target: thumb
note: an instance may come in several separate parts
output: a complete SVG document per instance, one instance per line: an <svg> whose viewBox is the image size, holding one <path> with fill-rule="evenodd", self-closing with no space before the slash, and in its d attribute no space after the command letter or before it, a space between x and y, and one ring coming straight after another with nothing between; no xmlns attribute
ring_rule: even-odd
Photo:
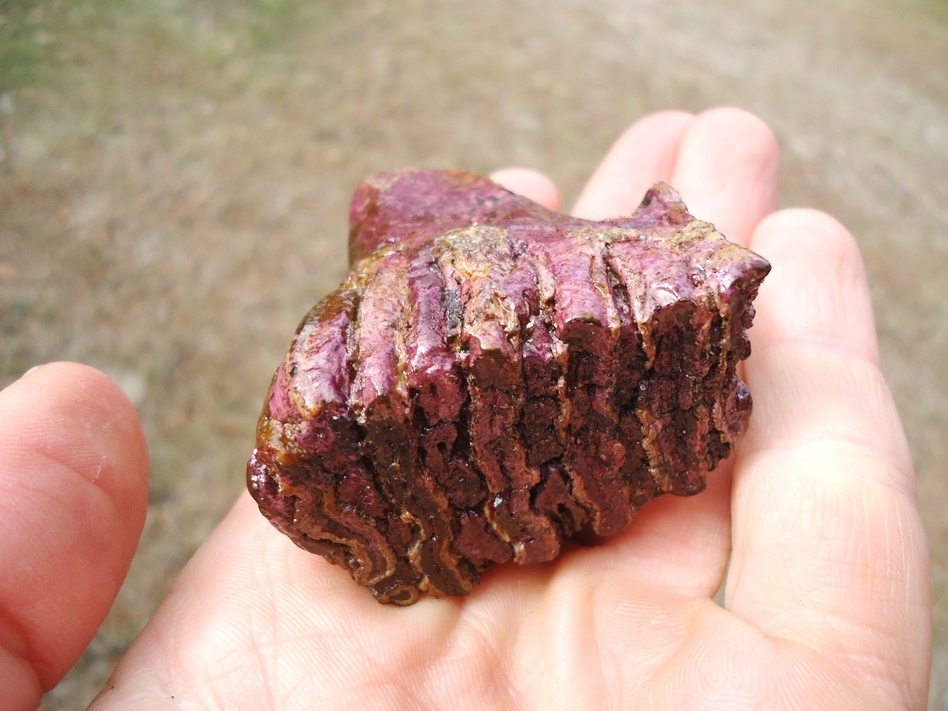
<svg viewBox="0 0 948 711"><path fill-rule="evenodd" d="M0 572L0 707L7 709L35 709L44 691L55 685L85 649L107 613L125 577L142 530L147 502L148 454L137 412L119 388L99 370L77 364L59 363L34 369L0 393Z"/></svg>

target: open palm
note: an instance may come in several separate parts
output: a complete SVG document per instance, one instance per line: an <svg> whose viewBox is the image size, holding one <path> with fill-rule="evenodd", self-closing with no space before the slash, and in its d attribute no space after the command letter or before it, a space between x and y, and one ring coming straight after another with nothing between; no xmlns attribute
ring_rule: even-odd
<svg viewBox="0 0 948 711"><path fill-rule="evenodd" d="M758 120L738 110L720 109L701 114L665 113L644 118L621 137L590 181L573 212L596 219L630 213L653 180L674 184L692 212L769 259L774 270L761 289L744 377L755 396L755 413L735 455L709 476L708 490L693 498L664 497L646 506L626 530L596 547L572 548L554 562L533 567L499 566L466 598L426 599L407 609L380 605L343 570L297 548L262 517L246 494L188 564L161 607L121 663L93 708L309 709L313 708L562 709L924 708L931 650L927 550L915 500L913 470L897 415L880 372L870 299L857 247L843 227L822 213L799 210L777 212L778 152L772 133ZM124 574L141 526L147 465L141 434L123 397L103 376L79 365L40 367L0 395L0 487L27 472L36 494L20 502L0 501L0 569L21 571L0 581L0 647L0 693L26 709L63 674L93 634ZM494 176L501 183L556 210L559 198L545 177L510 169ZM57 499L65 533L28 512L52 491L70 492ZM85 542L66 556L59 536ZM19 562L29 552L44 565L26 567ZM75 425L77 408L95 427ZM713 599L723 585L724 607Z"/></svg>

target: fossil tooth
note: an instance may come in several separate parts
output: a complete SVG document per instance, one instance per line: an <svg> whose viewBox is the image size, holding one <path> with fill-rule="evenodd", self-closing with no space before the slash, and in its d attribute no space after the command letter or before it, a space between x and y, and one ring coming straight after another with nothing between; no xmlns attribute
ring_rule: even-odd
<svg viewBox="0 0 948 711"><path fill-rule="evenodd" d="M735 368L751 351L746 333L754 316L752 301L770 266L762 257L728 241L709 224L691 217L672 187L656 183L633 216L596 223L554 213L479 176L463 172L399 171L372 175L357 190L350 209L350 276L305 316L267 393L247 471L248 487L266 517L298 545L344 567L382 602L410 605L424 595L462 595L471 592L492 563L537 563L555 558L566 541L578 534L615 535L649 500L666 493L691 496L704 488L707 473L731 452L751 413L751 397Z"/></svg>

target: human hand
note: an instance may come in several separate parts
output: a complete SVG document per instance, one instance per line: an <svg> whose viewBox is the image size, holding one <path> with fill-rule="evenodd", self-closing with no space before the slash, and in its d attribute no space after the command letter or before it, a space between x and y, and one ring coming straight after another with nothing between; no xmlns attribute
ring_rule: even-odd
<svg viewBox="0 0 948 711"><path fill-rule="evenodd" d="M842 226L822 213L800 210L776 212L779 154L771 131L745 112L723 108L694 116L675 112L647 116L618 140L575 206L577 215L599 219L631 212L652 181L665 180L679 189L690 211L769 259L774 269L760 290L745 375L756 402L750 425L734 456L709 476L707 491L693 498L664 497L647 505L625 531L595 547L570 550L548 565L496 567L467 598L426 599L406 609L380 605L341 569L299 549L267 522L246 493L186 566L167 598L117 668L93 708L544 708L800 708L857 709L924 708L928 684L931 628L927 547L915 500L913 469L898 417L880 371L869 292L857 246ZM0 394L0 568L0 629L0 687L15 708L31 708L79 655L114 597L140 532L147 493L145 446L130 405L102 375L78 365L41 367ZM512 189L555 209L559 198L548 180L533 172L509 169L494 177ZM712 598L724 584L724 608Z"/></svg>

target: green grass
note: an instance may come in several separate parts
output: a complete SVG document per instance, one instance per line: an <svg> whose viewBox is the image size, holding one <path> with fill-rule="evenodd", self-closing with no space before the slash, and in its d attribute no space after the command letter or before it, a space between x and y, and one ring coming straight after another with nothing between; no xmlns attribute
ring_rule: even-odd
<svg viewBox="0 0 948 711"><path fill-rule="evenodd" d="M0 5L0 95L27 85L34 80L37 66L46 48L43 43L44 39L41 27L30 10L32 4L23 0L4 0Z"/></svg>
<svg viewBox="0 0 948 711"><path fill-rule="evenodd" d="M139 36L146 42L154 42L157 36L168 49L193 53L208 59L218 59L234 53L265 53L292 41L301 28L330 21L342 4L338 2L301 3L294 0L210 0L197 4L181 0L157 5L149 0L0 0L0 95L25 88L52 77L47 73L58 67L74 66L77 61L88 60L93 53L106 51L119 32Z"/></svg>

